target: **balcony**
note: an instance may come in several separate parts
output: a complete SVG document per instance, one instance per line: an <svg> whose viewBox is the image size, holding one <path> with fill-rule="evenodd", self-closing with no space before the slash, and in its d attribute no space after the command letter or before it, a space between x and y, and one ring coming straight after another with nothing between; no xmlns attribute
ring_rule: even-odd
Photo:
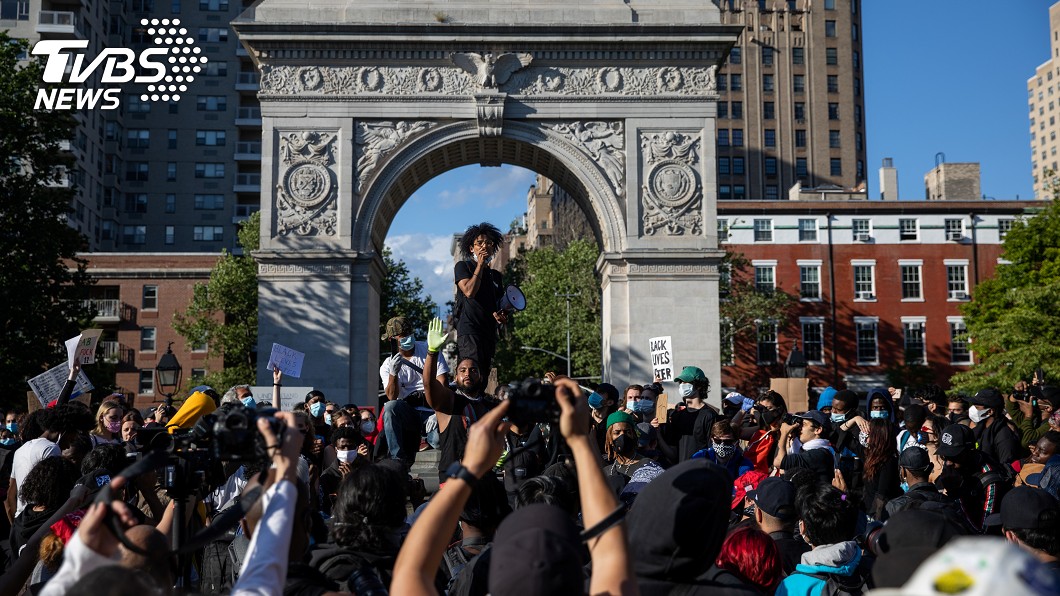
<svg viewBox="0 0 1060 596"><path fill-rule="evenodd" d="M261 157L262 143L259 141L251 141L249 142L238 142L236 148L234 159L238 161L260 161Z"/></svg>
<svg viewBox="0 0 1060 596"><path fill-rule="evenodd" d="M258 91L260 87L260 78L257 72L238 72L235 85L235 89L239 91Z"/></svg>
<svg viewBox="0 0 1060 596"><path fill-rule="evenodd" d="M260 204L237 204L235 207L235 212L232 218L232 224L238 224L247 220L252 214L260 210Z"/></svg>
<svg viewBox="0 0 1060 596"><path fill-rule="evenodd" d="M82 301L83 306L92 309L96 312L93 322L104 323L116 323L120 322L121 316L121 301L118 299L88 299Z"/></svg>
<svg viewBox="0 0 1060 596"><path fill-rule="evenodd" d="M69 36L78 39L86 39L81 31L80 22L77 12L69 11L59 11L41 10L38 14L38 21L35 31L40 34L57 34L61 36Z"/></svg>
<svg viewBox="0 0 1060 596"><path fill-rule="evenodd" d="M117 363L120 359L120 344L116 341L100 341L99 346L102 353L102 361L109 363Z"/></svg>
<svg viewBox="0 0 1060 596"><path fill-rule="evenodd" d="M260 107L239 107L237 113L234 123L238 126L249 126L260 127L262 123Z"/></svg>
<svg viewBox="0 0 1060 596"><path fill-rule="evenodd" d="M261 173L238 173L233 188L233 192L259 193L261 189Z"/></svg>

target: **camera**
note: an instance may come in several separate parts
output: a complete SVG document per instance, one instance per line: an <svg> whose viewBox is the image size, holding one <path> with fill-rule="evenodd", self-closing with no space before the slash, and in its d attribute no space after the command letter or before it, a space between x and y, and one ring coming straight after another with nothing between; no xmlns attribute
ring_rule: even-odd
<svg viewBox="0 0 1060 596"><path fill-rule="evenodd" d="M509 420L521 428L528 424L539 423L545 423L558 424L560 412L555 395L555 386L543 383L537 379L529 378L511 387L508 396L509 405L508 416Z"/></svg>
<svg viewBox="0 0 1060 596"><path fill-rule="evenodd" d="M793 425L800 424L802 419L795 415L790 413L784 415L782 421L784 424Z"/></svg>

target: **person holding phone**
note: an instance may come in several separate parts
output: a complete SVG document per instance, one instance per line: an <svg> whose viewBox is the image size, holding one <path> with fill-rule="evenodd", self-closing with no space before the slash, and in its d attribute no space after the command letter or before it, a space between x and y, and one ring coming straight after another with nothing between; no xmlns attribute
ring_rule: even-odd
<svg viewBox="0 0 1060 596"><path fill-rule="evenodd" d="M489 264L503 241L503 236L497 227L486 221L467 228L460 241L460 248L463 259L455 264L456 300L456 316L457 344L460 360L469 358L475 362L484 380L488 378L497 342L497 327L507 322L508 314L497 306L504 290L500 272L491 268Z"/></svg>

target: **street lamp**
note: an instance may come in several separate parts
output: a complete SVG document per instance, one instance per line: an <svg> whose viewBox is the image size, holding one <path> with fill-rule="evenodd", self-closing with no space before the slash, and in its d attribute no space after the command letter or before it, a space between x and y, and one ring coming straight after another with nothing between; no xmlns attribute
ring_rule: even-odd
<svg viewBox="0 0 1060 596"><path fill-rule="evenodd" d="M160 358L155 370L156 374L156 381L160 391L165 397L165 405L169 407L172 403L172 398L180 383L181 378L182 368L171 349L173 342L169 342L166 353Z"/></svg>
<svg viewBox="0 0 1060 596"><path fill-rule="evenodd" d="M568 378L570 375L570 361L569 357L565 357L558 353L548 350L536 347L526 346L521 346L521 349L527 351L537 351L545 353L553 356L567 362Z"/></svg>
<svg viewBox="0 0 1060 596"><path fill-rule="evenodd" d="M792 349L785 363L786 374L788 378L805 378L806 376L808 363L803 352L799 349L797 340L795 341Z"/></svg>
<svg viewBox="0 0 1060 596"><path fill-rule="evenodd" d="M571 298L580 296L581 292L573 293L563 293L555 292L555 297L564 297L566 300L567 320L566 331L566 347L567 377L571 377L570 340L570 310Z"/></svg>

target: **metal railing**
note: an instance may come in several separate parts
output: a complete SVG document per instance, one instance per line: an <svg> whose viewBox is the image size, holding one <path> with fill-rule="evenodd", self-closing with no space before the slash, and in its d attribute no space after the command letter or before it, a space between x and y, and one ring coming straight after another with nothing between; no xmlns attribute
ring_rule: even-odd
<svg viewBox="0 0 1060 596"><path fill-rule="evenodd" d="M119 318L121 311L121 301L118 299L86 299L81 302L84 306L95 311L95 318Z"/></svg>

